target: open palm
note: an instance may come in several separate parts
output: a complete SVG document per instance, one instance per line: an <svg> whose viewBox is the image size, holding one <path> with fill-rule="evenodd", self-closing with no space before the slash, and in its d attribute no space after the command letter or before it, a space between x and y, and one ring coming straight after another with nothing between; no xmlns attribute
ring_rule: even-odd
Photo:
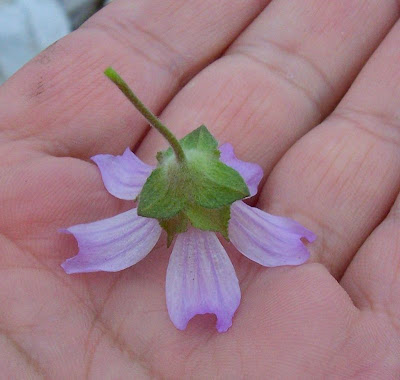
<svg viewBox="0 0 400 380"><path fill-rule="evenodd" d="M339 1L301 0L196 1L116 0L77 31L40 54L0 89L0 369L5 378L93 379L158 378L398 378L400 369L400 201L396 203L400 182L400 45L399 2L394 0ZM266 173L257 206L269 212L292 217L316 233L319 240L309 247L313 255L309 263L298 267L263 268L226 246L240 280L242 301L229 332L217 334L213 315L194 317L185 331L177 331L168 318L165 301L165 274L169 256L164 238L146 259L123 272L66 275L59 265L78 251L74 238L57 233L59 228L106 218L133 207L106 192L97 168L88 158L99 153L121 154L128 145L145 161L154 163L154 152L166 146L101 72L111 64L121 73L145 102L180 137L204 122L221 143L231 141L240 159L257 162Z"/></svg>

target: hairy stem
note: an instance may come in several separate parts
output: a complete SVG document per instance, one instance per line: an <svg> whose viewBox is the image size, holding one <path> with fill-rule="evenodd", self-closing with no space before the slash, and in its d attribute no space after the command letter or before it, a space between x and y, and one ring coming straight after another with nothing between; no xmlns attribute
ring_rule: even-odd
<svg viewBox="0 0 400 380"><path fill-rule="evenodd" d="M127 84L113 68L108 67L104 73L123 93L130 101L135 107L148 121L151 125L161 133L168 142L172 148L175 154L178 161L183 163L185 160L185 154L178 140L172 132L149 110L140 100L134 93Z"/></svg>

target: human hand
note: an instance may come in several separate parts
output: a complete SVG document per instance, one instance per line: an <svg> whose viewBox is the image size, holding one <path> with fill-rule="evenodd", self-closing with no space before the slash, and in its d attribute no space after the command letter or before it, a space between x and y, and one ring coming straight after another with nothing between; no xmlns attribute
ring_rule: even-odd
<svg viewBox="0 0 400 380"><path fill-rule="evenodd" d="M40 54L0 89L0 244L1 358L0 367L7 378L125 378L129 377L204 378L396 378L400 372L400 296L399 211L400 159L398 127L400 90L400 24L393 27L399 15L398 1L293 1L285 0L261 1L120 1L106 7L77 31ZM110 217L133 206L106 193L98 169L88 158L99 153L121 154L128 145L147 163L166 144L152 131L147 132L146 122L101 74L109 64L119 70L142 98L180 137L204 122L220 142L232 142L240 159L256 162L264 168L265 179L257 206L271 213L293 217L318 235L318 240L309 247L313 255L308 264L297 267L265 268L249 261L227 245L244 295L229 332L217 334L212 316L195 317L184 332L176 330L168 318L165 302L165 273L170 252L161 245L140 263L120 273L98 273L67 276L59 265L78 251L73 237L58 234L58 228Z"/></svg>

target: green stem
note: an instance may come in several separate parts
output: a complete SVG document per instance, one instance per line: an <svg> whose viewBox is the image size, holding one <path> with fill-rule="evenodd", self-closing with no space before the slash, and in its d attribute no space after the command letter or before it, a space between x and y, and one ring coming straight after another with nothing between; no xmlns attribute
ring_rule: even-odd
<svg viewBox="0 0 400 380"><path fill-rule="evenodd" d="M112 82L118 86L118 87L131 102L142 115L146 118L151 125L161 133L171 146L174 151L178 161L183 163L185 160L185 154L179 142L172 132L145 106L133 92L128 85L119 75L112 67L108 67L104 73Z"/></svg>

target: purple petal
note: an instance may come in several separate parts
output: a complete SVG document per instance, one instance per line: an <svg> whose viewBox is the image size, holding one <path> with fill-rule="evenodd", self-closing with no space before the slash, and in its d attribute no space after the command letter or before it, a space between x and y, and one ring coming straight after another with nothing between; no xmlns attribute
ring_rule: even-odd
<svg viewBox="0 0 400 380"><path fill-rule="evenodd" d="M236 201L231 208L231 217L229 225L229 237L231 241L240 252L250 259L262 265L270 267L285 265L296 265L304 263L309 257L309 251L300 239L305 238L311 243L317 238L314 234L292 219L271 215L256 208L247 205L241 201Z"/></svg>
<svg viewBox="0 0 400 380"><path fill-rule="evenodd" d="M92 159L98 166L100 170L105 187L112 195L120 199L131 200L135 199L141 190L148 177L154 168L144 163L127 147L123 155L115 156L108 154L102 154L92 157Z"/></svg>
<svg viewBox="0 0 400 380"><path fill-rule="evenodd" d="M232 264L224 249L215 234L209 231L202 231L192 228L186 232L178 235L169 263L167 271L166 290L167 306L171 320L178 329L185 329L189 320L197 314L214 313L217 317L217 323L216 327L219 332L225 332L232 324L232 318L240 302L240 290L238 281Z"/></svg>
<svg viewBox="0 0 400 380"><path fill-rule="evenodd" d="M237 171L242 176L246 183L248 187L250 192L250 196L256 195L258 186L263 176L263 172L261 167L257 164L243 161L237 159L234 153L233 146L229 143L225 143L219 147L220 154L220 160L224 163Z"/></svg>
<svg viewBox="0 0 400 380"><path fill-rule="evenodd" d="M162 232L157 220L138 216L135 208L114 217L87 224L76 225L65 230L64 232L73 234L78 243L79 251L77 255L65 261L62 266L67 274L76 273L102 271L115 272L129 267L135 264L145 257L153 248L157 242Z"/></svg>

